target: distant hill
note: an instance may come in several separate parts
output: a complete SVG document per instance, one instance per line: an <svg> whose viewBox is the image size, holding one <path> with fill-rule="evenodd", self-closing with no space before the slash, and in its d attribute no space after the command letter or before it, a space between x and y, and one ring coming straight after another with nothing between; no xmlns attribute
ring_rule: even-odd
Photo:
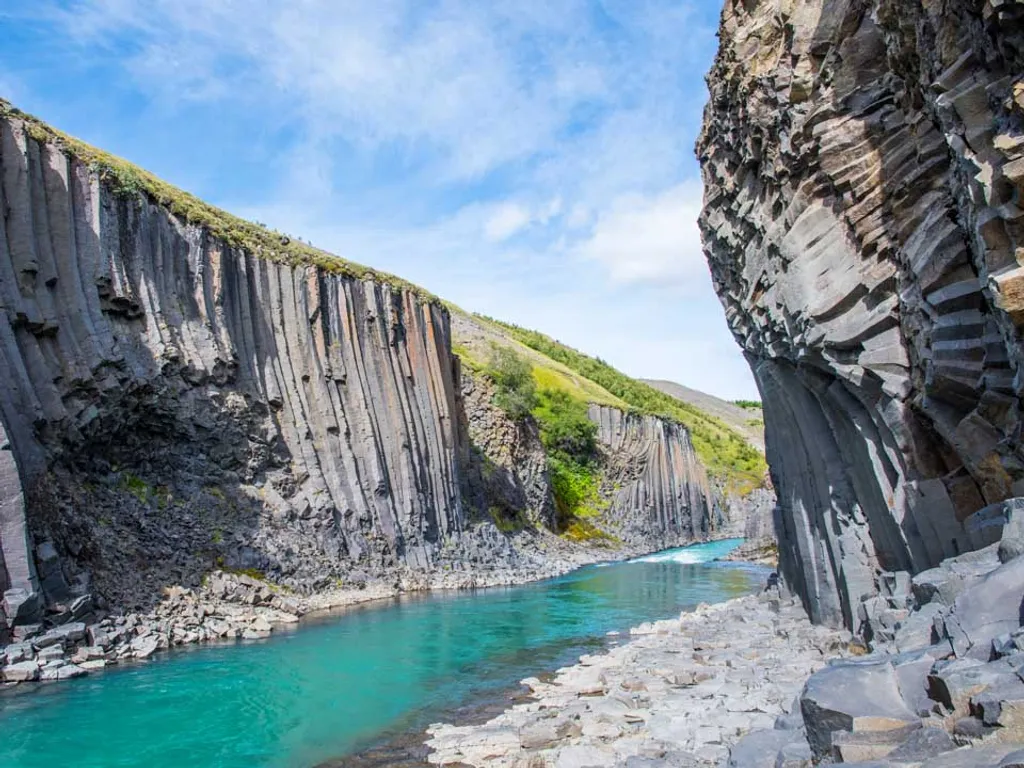
<svg viewBox="0 0 1024 768"><path fill-rule="evenodd" d="M763 454L765 450L763 412L760 408L744 407L703 392L673 382L661 380L642 380L647 384L665 393L721 420L738 432L753 446Z"/></svg>

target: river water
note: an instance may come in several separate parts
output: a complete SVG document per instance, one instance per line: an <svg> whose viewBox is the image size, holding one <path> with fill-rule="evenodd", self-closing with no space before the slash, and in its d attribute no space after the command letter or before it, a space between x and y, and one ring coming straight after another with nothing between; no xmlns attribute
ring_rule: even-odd
<svg viewBox="0 0 1024 768"><path fill-rule="evenodd" d="M368 748L396 733L418 730L473 702L502 697L521 679L574 662L581 652L594 652L610 642L607 633L678 614L703 602L718 602L748 594L763 585L767 571L757 566L712 561L738 545L739 539L668 551L627 563L588 567L557 579L518 587L406 597L311 621L262 641L201 647L158 655L146 663L114 669L74 681L20 688L0 697L0 765L4 768L113 768L117 766L212 768L306 768Z"/></svg>

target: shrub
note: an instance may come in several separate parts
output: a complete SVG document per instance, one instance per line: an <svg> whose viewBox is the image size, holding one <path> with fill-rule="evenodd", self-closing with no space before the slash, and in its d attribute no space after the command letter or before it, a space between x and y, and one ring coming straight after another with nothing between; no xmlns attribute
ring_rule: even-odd
<svg viewBox="0 0 1024 768"><path fill-rule="evenodd" d="M541 390L533 414L540 426L542 440L546 449L556 455L560 454L578 462L587 462L596 456L597 444L597 426L588 418L587 405L561 390Z"/></svg>
<svg viewBox="0 0 1024 768"><path fill-rule="evenodd" d="M748 410L758 410L762 409L762 404L760 401L746 400L736 400L732 403L741 408Z"/></svg>
<svg viewBox="0 0 1024 768"><path fill-rule="evenodd" d="M592 464L582 464L564 455L549 455L548 462L552 493L555 503L558 529L565 530L575 520L598 515L604 505L599 494L599 475L596 467Z"/></svg>
<svg viewBox="0 0 1024 768"><path fill-rule="evenodd" d="M493 349L487 372L498 388L493 402L506 413L512 420L519 421L528 417L537 405L536 387L532 374L532 366L512 349L495 345Z"/></svg>

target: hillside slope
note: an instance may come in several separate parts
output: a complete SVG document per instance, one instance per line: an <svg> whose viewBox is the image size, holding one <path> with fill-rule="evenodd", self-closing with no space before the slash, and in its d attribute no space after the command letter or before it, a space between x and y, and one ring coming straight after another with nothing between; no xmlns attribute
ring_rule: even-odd
<svg viewBox="0 0 1024 768"><path fill-rule="evenodd" d="M490 326L499 332L592 382L639 414L649 415L675 422L685 427L690 433L695 449L711 475L721 483L728 493L742 495L762 485L767 468L763 455L749 445L746 439L724 422L689 403L677 399L641 381L630 377L602 361L565 345L541 333L489 318L477 316L476 321Z"/></svg>
<svg viewBox="0 0 1024 768"><path fill-rule="evenodd" d="M723 422L743 437L761 453L765 452L763 410L758 407L742 407L734 403L671 381L640 379L646 384L698 409Z"/></svg>

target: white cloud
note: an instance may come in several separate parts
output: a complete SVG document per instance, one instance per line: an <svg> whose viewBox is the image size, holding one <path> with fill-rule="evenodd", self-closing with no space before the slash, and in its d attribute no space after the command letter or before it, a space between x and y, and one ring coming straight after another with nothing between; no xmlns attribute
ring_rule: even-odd
<svg viewBox="0 0 1024 768"><path fill-rule="evenodd" d="M484 234L489 242L500 242L508 239L529 225L533 219L530 212L520 204L512 203L506 203L498 206L487 219L484 225Z"/></svg>
<svg viewBox="0 0 1024 768"><path fill-rule="evenodd" d="M174 119L243 118L253 129L241 139L260 146L252 155L273 160L255 171L237 146L224 146L226 172L237 158L268 181L240 191L213 190L214 202L362 263L394 272L466 307L540 328L614 362L633 374L665 377L734 397L754 392L710 286L695 224L701 197L692 150L706 93L700 75L710 60L718 11L693 0L296 0L286 3L249 0L34 0L18 12L53 25L54 55L63 54L62 73L95 61L124 73L122 92L134 86L138 101L163 105L167 132L175 131ZM721 367L687 367L688 359L709 359L709 337L726 360ZM662 321L639 330L630 321L638 311L658 313ZM652 325L678 329L655 340Z"/></svg>
<svg viewBox="0 0 1024 768"><path fill-rule="evenodd" d="M703 256L697 220L701 206L702 193L699 183L687 182L656 195L646 196L631 195L620 198L598 218L588 239L577 245L575 251L579 257L595 262L606 270L613 281L621 283L650 283L705 287L707 268Z"/></svg>

